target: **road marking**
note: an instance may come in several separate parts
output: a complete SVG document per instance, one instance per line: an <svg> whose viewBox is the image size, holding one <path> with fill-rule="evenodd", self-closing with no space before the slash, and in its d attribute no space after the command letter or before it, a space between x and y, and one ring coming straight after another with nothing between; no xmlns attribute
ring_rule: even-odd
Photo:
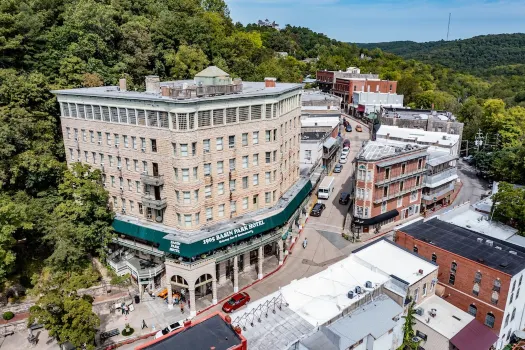
<svg viewBox="0 0 525 350"><path fill-rule="evenodd" d="M306 228L310 227L314 228L316 228L311 226L318 226L331 227L339 229L339 230L343 228L340 226L326 224L313 222L312 223L311 221L307 223Z"/></svg>

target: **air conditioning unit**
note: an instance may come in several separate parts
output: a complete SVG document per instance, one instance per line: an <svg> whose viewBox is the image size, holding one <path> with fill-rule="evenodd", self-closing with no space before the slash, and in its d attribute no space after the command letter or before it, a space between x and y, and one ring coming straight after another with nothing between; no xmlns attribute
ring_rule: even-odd
<svg viewBox="0 0 525 350"><path fill-rule="evenodd" d="M424 309L421 307L420 307L416 309L415 312L418 315L423 316L424 312Z"/></svg>
<svg viewBox="0 0 525 350"><path fill-rule="evenodd" d="M146 148L141 148L141 151L144 152L146 151Z"/></svg>
<svg viewBox="0 0 525 350"><path fill-rule="evenodd" d="M349 299L353 299L354 297L354 293L353 291L349 291L347 294L347 296Z"/></svg>
<svg viewBox="0 0 525 350"><path fill-rule="evenodd" d="M363 293L362 288L360 286L356 286L355 288L355 292L356 294L360 294Z"/></svg>
<svg viewBox="0 0 525 350"><path fill-rule="evenodd" d="M366 281L365 286L367 288L372 288L372 282L370 281Z"/></svg>

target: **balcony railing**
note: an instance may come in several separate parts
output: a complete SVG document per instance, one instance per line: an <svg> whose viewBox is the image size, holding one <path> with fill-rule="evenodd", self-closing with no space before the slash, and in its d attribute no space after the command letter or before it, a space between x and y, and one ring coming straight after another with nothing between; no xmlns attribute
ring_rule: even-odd
<svg viewBox="0 0 525 350"><path fill-rule="evenodd" d="M424 168L422 168L410 172L406 172L403 174L396 174L393 176L394 174L391 173L389 178L376 181L375 184L377 186L396 181L401 180L408 177L414 176L419 174L423 174L428 170Z"/></svg>
<svg viewBox="0 0 525 350"><path fill-rule="evenodd" d="M427 174L425 181L426 186L432 186L432 184L438 183L438 182L446 179L450 177L452 181L452 177L457 176L457 169L455 168L450 168L442 172L432 175Z"/></svg>
<svg viewBox="0 0 525 350"><path fill-rule="evenodd" d="M141 180L144 184L149 185L156 186L160 186L164 184L164 179L163 175L156 175L142 174L141 176Z"/></svg>
<svg viewBox="0 0 525 350"><path fill-rule="evenodd" d="M142 198L142 204L146 207L148 207L154 209L159 210L163 209L167 207L167 198L156 199L156 198L150 195L143 195Z"/></svg>
<svg viewBox="0 0 525 350"><path fill-rule="evenodd" d="M420 189L423 187L423 184L419 184L421 185L404 188L402 191L397 190L388 194L387 196L374 197L374 203L377 204L406 194Z"/></svg>
<svg viewBox="0 0 525 350"><path fill-rule="evenodd" d="M454 185L453 183L448 186L438 191L434 192L430 192L422 195L422 199L425 200L434 200L434 198L438 198L443 195L449 192L454 190Z"/></svg>

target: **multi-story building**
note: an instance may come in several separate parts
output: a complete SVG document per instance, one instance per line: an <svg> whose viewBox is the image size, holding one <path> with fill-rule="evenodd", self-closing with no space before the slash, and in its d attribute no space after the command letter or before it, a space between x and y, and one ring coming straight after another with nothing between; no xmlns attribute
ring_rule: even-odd
<svg viewBox="0 0 525 350"><path fill-rule="evenodd" d="M419 215L421 200L421 191L424 185L424 177L426 172L427 152L428 146L424 146L412 144L399 145L399 143L390 144L385 142L369 141L361 150L354 161L355 187L355 197L353 205L353 232L369 232L374 229L379 230L380 226L388 225L395 222L396 224L415 215Z"/></svg>
<svg viewBox="0 0 525 350"><path fill-rule="evenodd" d="M386 93L395 94L397 89L397 81L383 80L376 78L355 78L351 77L345 78L336 78L332 93L342 98L342 107L347 113L351 113L351 106L354 102L353 97L356 92L381 93Z"/></svg>
<svg viewBox="0 0 525 350"><path fill-rule="evenodd" d="M352 101L350 105L350 115L362 117L366 114L373 113L378 113L383 106L387 106L393 108L402 108L404 96L393 93L371 92L366 92L361 91L357 92L353 92Z"/></svg>
<svg viewBox="0 0 525 350"><path fill-rule="evenodd" d="M403 247L437 263L439 267L437 294L453 305L467 312L496 333L499 339L495 349L503 348L515 330L522 330L525 326L524 312L525 306L525 292L521 292L525 270L525 247L478 232L476 224L463 227L449 222L451 218L435 217L427 220L417 220L399 227L395 234L395 242ZM459 213L457 220L468 217L463 213ZM487 225L481 223L486 219L480 218L480 228ZM492 230L499 229L493 225Z"/></svg>
<svg viewBox="0 0 525 350"><path fill-rule="evenodd" d="M387 125L381 125L379 129L375 132L375 139L382 142L388 142L415 143L428 146L429 156L427 163L427 173L425 177L422 198L422 210L432 209L437 205L446 205L450 203L452 198L459 189L456 185L458 178L456 165L456 161L459 156L461 135L448 134L444 132L420 130Z"/></svg>
<svg viewBox="0 0 525 350"><path fill-rule="evenodd" d="M334 89L334 85L337 78L344 78L367 79L378 79L380 75L376 74L361 74L360 69L356 67L350 67L343 71L335 71L321 70L316 72L316 79L320 89L324 92L331 93Z"/></svg>
<svg viewBox="0 0 525 350"><path fill-rule="evenodd" d="M113 226L118 235L116 252L111 256L117 259L109 262L117 271L129 269L140 285L151 289L162 282L164 274L171 308L172 289L188 289L191 301L191 313L196 314L194 298L196 291L201 295L211 292L213 303L217 302L216 287L233 277L233 290L238 291L238 272L257 266L258 277L262 279L262 260L265 254L277 254L282 263L283 249L283 234L289 230L302 213L301 206L309 194L311 182L299 175L300 115L301 85L276 83L274 78L268 78L263 82L243 82L231 79L228 74L215 67L209 67L196 75L194 81L161 82L157 76L146 77L146 92L127 91L125 80L121 80L120 86L72 89L55 91L61 110L61 122L68 164L82 162L102 170L102 180L110 195L110 206L117 214Z"/></svg>

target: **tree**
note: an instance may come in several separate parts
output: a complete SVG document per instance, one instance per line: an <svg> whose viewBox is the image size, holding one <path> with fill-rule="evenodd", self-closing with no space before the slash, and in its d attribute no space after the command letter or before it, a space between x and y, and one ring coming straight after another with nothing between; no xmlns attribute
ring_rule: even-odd
<svg viewBox="0 0 525 350"><path fill-rule="evenodd" d="M498 192L493 195L493 206L492 210L494 219L517 228L520 235L525 235L525 189L517 187L512 184L504 182L501 182L498 187Z"/></svg>
<svg viewBox="0 0 525 350"><path fill-rule="evenodd" d="M165 57L166 61L166 65L170 70L170 75L177 79L186 79L193 78L195 74L203 70L207 66L209 62L205 54L200 48L193 46L182 45L176 53L172 52L167 53Z"/></svg>
<svg viewBox="0 0 525 350"><path fill-rule="evenodd" d="M30 308L30 316L28 320L28 326L36 322L43 324L48 331L50 336L56 338L59 344L69 342L79 348L83 346L87 349L95 349L94 342L97 328L100 324L100 319L92 310L93 297L86 295L79 295L76 289L90 286L93 282L93 273L88 270L81 273L56 274L45 270L32 293L39 297L35 306Z"/></svg>
<svg viewBox="0 0 525 350"><path fill-rule="evenodd" d="M408 307L406 316L402 316L405 320L403 327L403 343L401 348L406 349L413 350L417 350L419 343L412 340L415 336L415 332L412 325L415 325L415 316L414 318L415 312L414 307L415 303L411 302Z"/></svg>

